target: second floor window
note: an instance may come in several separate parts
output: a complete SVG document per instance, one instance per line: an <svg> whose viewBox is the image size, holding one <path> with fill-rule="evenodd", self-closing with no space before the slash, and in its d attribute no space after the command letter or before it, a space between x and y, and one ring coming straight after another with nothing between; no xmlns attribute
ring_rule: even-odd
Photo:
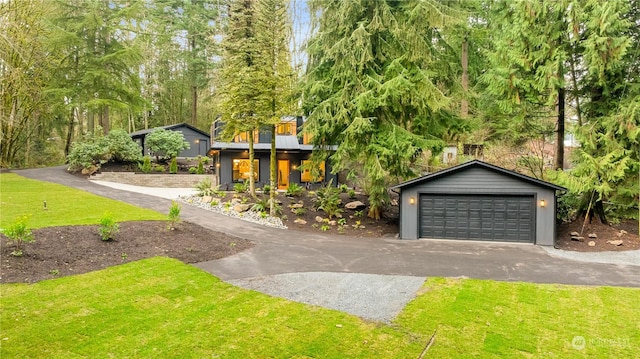
<svg viewBox="0 0 640 359"><path fill-rule="evenodd" d="M296 135L295 126L296 128L295 123L281 123L276 126L276 134L279 135Z"/></svg>

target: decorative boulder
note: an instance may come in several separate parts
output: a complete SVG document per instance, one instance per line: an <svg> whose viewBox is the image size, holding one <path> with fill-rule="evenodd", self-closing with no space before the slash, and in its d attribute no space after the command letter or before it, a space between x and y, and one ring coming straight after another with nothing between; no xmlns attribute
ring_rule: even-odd
<svg viewBox="0 0 640 359"><path fill-rule="evenodd" d="M345 208L347 209L356 210L361 210L367 207L366 206L366 205L360 201L355 201L345 204Z"/></svg>
<svg viewBox="0 0 640 359"><path fill-rule="evenodd" d="M236 204L233 208L236 212L240 213L248 211L251 206L250 204Z"/></svg>

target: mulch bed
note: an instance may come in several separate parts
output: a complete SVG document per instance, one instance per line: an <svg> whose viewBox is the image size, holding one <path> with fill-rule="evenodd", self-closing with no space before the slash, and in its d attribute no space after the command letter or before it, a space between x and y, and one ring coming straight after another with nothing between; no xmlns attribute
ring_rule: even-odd
<svg viewBox="0 0 640 359"><path fill-rule="evenodd" d="M194 263L223 258L251 248L254 244L250 241L213 231L192 223L181 222L175 230L167 230L166 221L136 221L120 223L120 230L113 241L102 241L98 233L98 226L69 226L44 228L33 230L35 242L25 244L22 258L10 255L16 246L4 235L0 235L1 250L0 283L31 283L53 278L84 273L155 256L165 256L175 258L187 263Z"/></svg>
<svg viewBox="0 0 640 359"><path fill-rule="evenodd" d="M624 221L615 225L606 225L595 219L592 222L585 225L584 230L582 228L584 221L583 219L578 219L570 223L563 224L559 227L557 247L564 250L584 252L619 251L636 250L640 250L640 239L638 236L638 221ZM585 239L582 241L576 241L571 239L571 232L577 232ZM622 245L615 245L608 242L612 241L616 241L621 239ZM589 241L594 241L594 246L588 246ZM589 234L595 234L596 238L589 238Z"/></svg>

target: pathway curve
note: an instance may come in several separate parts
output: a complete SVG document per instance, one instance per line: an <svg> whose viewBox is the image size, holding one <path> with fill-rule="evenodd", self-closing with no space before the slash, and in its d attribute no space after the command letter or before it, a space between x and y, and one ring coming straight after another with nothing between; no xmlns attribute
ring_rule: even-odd
<svg viewBox="0 0 640 359"><path fill-rule="evenodd" d="M292 273L332 272L337 273L356 273L426 278L432 276L459 277L540 283L555 283L577 285L599 285L640 287L640 266L617 264L589 263L550 255L545 249L534 245L445 241L355 238L270 228L217 214L197 207L183 206L182 219L199 224L207 228L254 241L257 246L233 256L196 264L200 268L226 281L258 282L253 288L263 284L257 278ZM62 167L13 171L21 176L57 183L87 191L102 196L167 213L171 203L169 199L103 186L67 173ZM302 282L310 280L305 277Z"/></svg>

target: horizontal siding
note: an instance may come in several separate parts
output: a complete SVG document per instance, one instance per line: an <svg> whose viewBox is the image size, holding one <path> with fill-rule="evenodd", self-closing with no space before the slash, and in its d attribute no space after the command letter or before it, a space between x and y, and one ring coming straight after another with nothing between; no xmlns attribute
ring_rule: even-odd
<svg viewBox="0 0 640 359"><path fill-rule="evenodd" d="M419 193L423 191L441 193L463 192L468 193L494 193L517 192L524 193L539 192L541 188L532 184L487 170L480 168L471 168L461 172L448 175L441 178L435 179L414 187Z"/></svg>

